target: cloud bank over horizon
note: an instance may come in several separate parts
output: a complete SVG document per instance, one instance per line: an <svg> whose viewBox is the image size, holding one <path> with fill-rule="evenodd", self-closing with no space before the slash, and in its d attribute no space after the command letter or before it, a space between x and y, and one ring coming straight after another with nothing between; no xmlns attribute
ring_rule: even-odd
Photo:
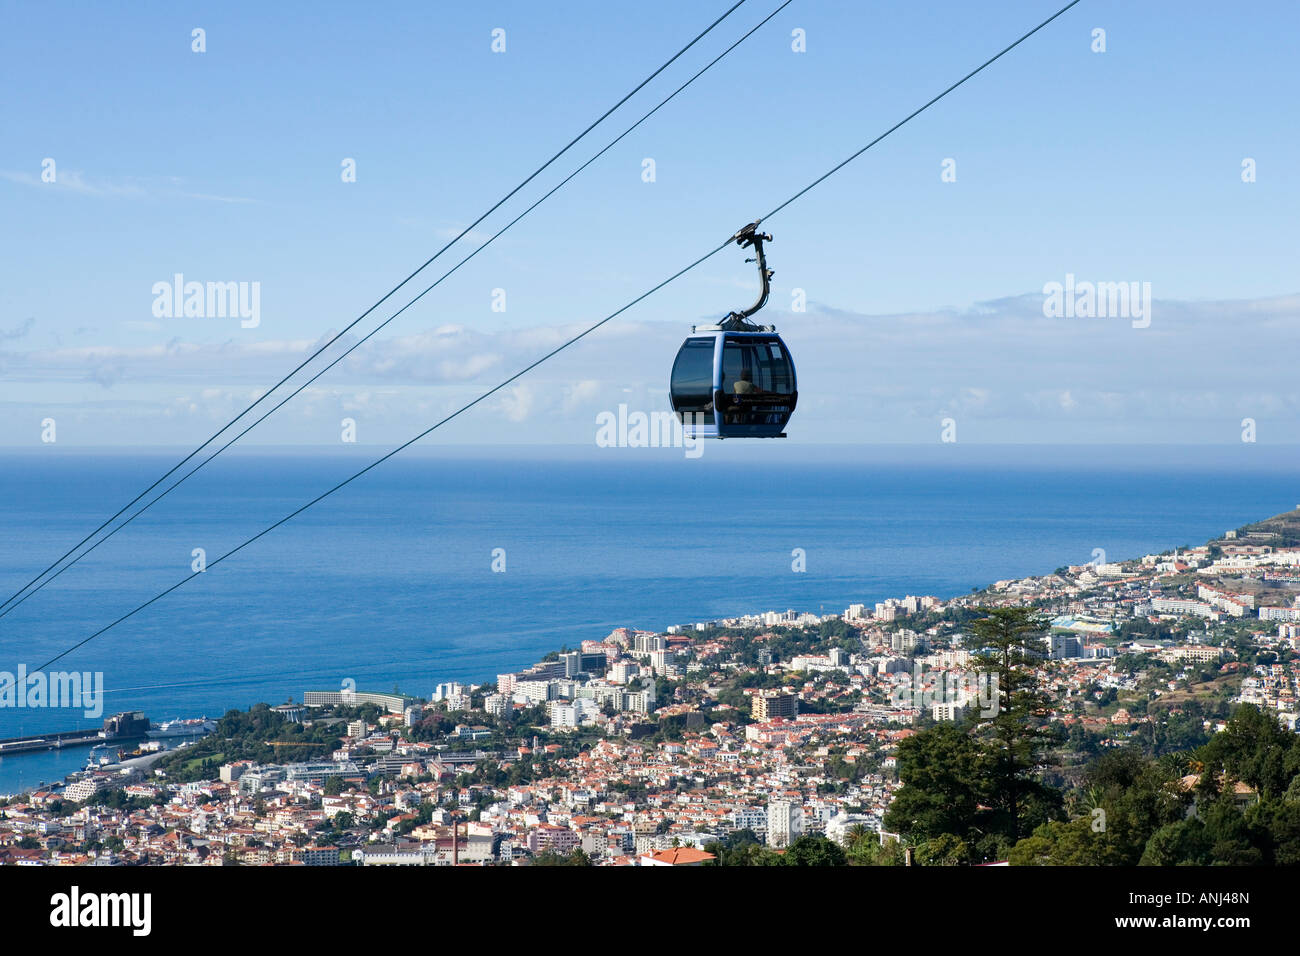
<svg viewBox="0 0 1300 956"><path fill-rule="evenodd" d="M1292 366L1300 344L1300 294L1225 301L1153 300L1150 327L1137 328L1126 318L1048 318L1042 294L1023 294L983 302L970 309L869 315L812 302L804 313L765 310L792 348L799 375L800 404L789 429L793 442L938 443L943 419L954 419L958 442L1105 443L1223 443L1240 441L1244 418L1255 421L1259 443L1300 442L1300 384ZM56 418L61 445L195 444L235 414L335 333L314 340L244 338L237 329L219 344L188 340L183 318L157 322L157 342L146 346L81 344L98 333L89 325L53 347L26 347L39 321L10 318L0 323L0 444L38 445L42 419ZM483 331L459 323L375 338L365 343L244 439L244 443L337 443L341 418L354 418L360 443L401 442L575 335L588 323ZM688 325L620 317L449 425L442 434L447 442L585 443L594 439L596 415L626 402L630 409L664 410L669 369ZM347 335L254 414L259 415L358 339Z"/></svg>

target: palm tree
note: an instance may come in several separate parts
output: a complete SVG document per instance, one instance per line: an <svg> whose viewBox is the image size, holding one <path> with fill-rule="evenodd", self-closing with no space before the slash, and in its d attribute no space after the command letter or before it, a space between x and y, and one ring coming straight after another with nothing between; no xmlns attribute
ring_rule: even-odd
<svg viewBox="0 0 1300 956"><path fill-rule="evenodd" d="M872 831L863 824L859 823L852 826L846 835L847 848L850 850L856 849L860 843L874 835Z"/></svg>

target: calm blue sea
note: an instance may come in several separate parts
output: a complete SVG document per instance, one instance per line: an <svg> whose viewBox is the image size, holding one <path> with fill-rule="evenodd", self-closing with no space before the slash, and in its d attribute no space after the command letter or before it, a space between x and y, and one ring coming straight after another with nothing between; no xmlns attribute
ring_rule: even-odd
<svg viewBox="0 0 1300 956"><path fill-rule="evenodd" d="M1297 506L1297 449L1286 447L1045 448L1040 446L844 447L735 442L711 445L698 461L673 451L638 449L437 449L395 459L70 655L57 667L105 673L106 713L141 708L157 721L179 716L216 715L260 701L276 703L353 678L359 687L427 696L438 681L485 679L621 625L652 628L764 609L843 610L848 604L913 593L952 596L1000 579L1088 561L1098 547L1112 560L1202 541L1226 529ZM220 459L0 622L0 670L37 666L188 574L193 548L204 548L210 561L377 456L374 448L351 448L347 454L249 450ZM13 592L179 459L177 452L97 453L46 449L0 453L0 601ZM0 758L0 794L58 778L86 760L82 749L70 753ZM0 737L95 725L77 711L0 709ZM806 573L791 572L794 548L806 552ZM496 547L505 550L506 573L490 570Z"/></svg>

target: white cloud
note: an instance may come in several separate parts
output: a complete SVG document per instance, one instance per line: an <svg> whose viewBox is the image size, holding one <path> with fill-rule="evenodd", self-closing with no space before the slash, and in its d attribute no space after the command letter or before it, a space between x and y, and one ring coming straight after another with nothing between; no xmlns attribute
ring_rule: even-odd
<svg viewBox="0 0 1300 956"><path fill-rule="evenodd" d="M572 411L591 401L600 393L601 383L594 379L587 379L575 383L565 388L565 395L563 404L566 411Z"/></svg>
<svg viewBox="0 0 1300 956"><path fill-rule="evenodd" d="M56 166L54 180L46 183L38 174L17 170L0 170L0 179L27 186L98 197L137 199L152 198L180 198L214 202L243 204L256 203L256 199L186 191L176 187L184 180L175 176L162 177L162 182L143 177L130 177L123 180L115 181L100 177L89 177L82 171Z"/></svg>
<svg viewBox="0 0 1300 956"><path fill-rule="evenodd" d="M1230 441L1243 417L1255 417L1270 440L1300 441L1300 383L1291 368L1300 345L1300 295L1239 302L1154 302L1152 326L1137 330L1123 319L1050 319L1043 316L1038 294L985 302L971 310L869 316L824 307L797 314L767 310L793 351L799 373L800 405L791 424L792 436L819 441L937 441L941 417L955 417L962 441ZM87 409L114 396L131 400L130 413L145 422L183 391L196 414L232 415L246 404L249 389L275 381L327 339L253 340L236 335L221 344L201 344L178 338L145 346L90 346L17 350L17 340L0 349L0 401L24 403L34 387L58 395L74 393L76 383L98 383L77 395ZM366 411L370 437L379 421L396 434L412 434L572 337L581 327L566 325L491 332L449 324L409 334L369 340L274 417L291 423L310 411L321 420L350 409ZM482 429L465 426L468 441L510 433L520 440L587 440L595 413L625 403L649 410L666 408L668 370L688 326L620 320L602 328L533 372L506 393L456 421L485 423ZM120 419L124 436L149 426L132 426L128 416Z"/></svg>
<svg viewBox="0 0 1300 956"><path fill-rule="evenodd" d="M133 182L120 182L116 183L101 179L91 180L82 171L56 168L54 182L44 182L38 174L21 171L0 170L0 177L11 182L47 189L78 193L85 195L131 198L140 198L147 194L145 189Z"/></svg>
<svg viewBox="0 0 1300 956"><path fill-rule="evenodd" d="M536 394L533 386L526 384L516 384L501 393L500 405L507 419L513 422L519 423L527 421L533 413L536 403Z"/></svg>

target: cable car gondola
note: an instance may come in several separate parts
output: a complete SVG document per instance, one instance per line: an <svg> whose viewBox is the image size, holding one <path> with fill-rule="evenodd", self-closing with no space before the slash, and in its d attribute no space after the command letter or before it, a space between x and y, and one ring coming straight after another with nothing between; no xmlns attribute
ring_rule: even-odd
<svg viewBox="0 0 1300 956"><path fill-rule="evenodd" d="M784 429L797 403L795 368L789 351L773 326L759 326L748 319L765 305L770 291L770 278L774 273L766 268L763 242L772 240L771 235L757 232L758 221L741 229L733 238L740 247L753 246L758 267L762 290L756 302L743 312L733 312L716 325L692 327L692 333L681 346L672 369L670 391L673 410L681 420L686 434L696 438L785 437Z"/></svg>

